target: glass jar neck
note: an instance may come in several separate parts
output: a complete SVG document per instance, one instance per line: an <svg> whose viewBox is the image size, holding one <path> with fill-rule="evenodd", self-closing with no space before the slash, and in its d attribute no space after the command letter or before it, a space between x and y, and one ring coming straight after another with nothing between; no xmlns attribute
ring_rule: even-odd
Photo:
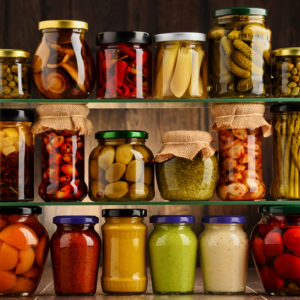
<svg viewBox="0 0 300 300"><path fill-rule="evenodd" d="M142 223L143 221L143 217L110 217L105 219L107 224L118 224L123 223L121 224L130 223Z"/></svg>
<svg viewBox="0 0 300 300"><path fill-rule="evenodd" d="M94 229L94 224L57 224L57 229L60 230L66 231L81 230L89 230Z"/></svg>
<svg viewBox="0 0 300 300"><path fill-rule="evenodd" d="M235 22L241 22L254 23L264 25L265 23L265 16L257 15L228 15L224 16L216 17L214 20L214 24L217 25L223 25ZM240 25L244 25L246 24L242 24Z"/></svg>
<svg viewBox="0 0 300 300"><path fill-rule="evenodd" d="M154 226L155 228L164 229L162 230L176 229L180 230L188 228L191 228L191 224L189 223L155 223Z"/></svg>
<svg viewBox="0 0 300 300"><path fill-rule="evenodd" d="M123 144L141 145L144 145L146 140L141 138L131 138L127 139L123 138L118 138L112 139L113 138L109 139L98 139L98 141L99 145L108 146L115 146Z"/></svg>
<svg viewBox="0 0 300 300"><path fill-rule="evenodd" d="M205 228L212 230L219 230L224 229L233 231L236 230L242 230L242 224L235 224L229 223L231 224L219 223L221 224L215 223L213 224L205 223Z"/></svg>

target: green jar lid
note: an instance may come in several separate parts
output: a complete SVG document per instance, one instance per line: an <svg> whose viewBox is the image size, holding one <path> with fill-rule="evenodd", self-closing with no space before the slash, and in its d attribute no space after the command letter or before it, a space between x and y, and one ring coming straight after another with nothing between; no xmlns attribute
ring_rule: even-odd
<svg viewBox="0 0 300 300"><path fill-rule="evenodd" d="M127 138L135 138L148 139L148 133L144 131L139 131L121 130L117 130L115 131L100 131L95 134L95 138L98 139L108 139Z"/></svg>
<svg viewBox="0 0 300 300"><path fill-rule="evenodd" d="M262 206L259 208L259 212L261 213L272 214L300 214L300 205L284 206L279 206Z"/></svg>
<svg viewBox="0 0 300 300"><path fill-rule="evenodd" d="M214 11L214 17L218 17L228 15L258 15L267 16L267 10L262 8L248 7L230 7L232 8L227 8L219 9Z"/></svg>

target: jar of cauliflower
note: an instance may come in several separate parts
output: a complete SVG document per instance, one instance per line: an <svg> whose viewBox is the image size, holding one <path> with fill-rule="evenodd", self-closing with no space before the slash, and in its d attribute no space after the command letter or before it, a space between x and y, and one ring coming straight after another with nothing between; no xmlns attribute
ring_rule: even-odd
<svg viewBox="0 0 300 300"><path fill-rule="evenodd" d="M200 261L204 287L205 292L211 294L235 294L244 293L245 291L247 275L249 246L248 238L242 227L246 220L245 217L239 216L209 216L201 218L205 226L205 230L201 233L199 242L200 244Z"/></svg>

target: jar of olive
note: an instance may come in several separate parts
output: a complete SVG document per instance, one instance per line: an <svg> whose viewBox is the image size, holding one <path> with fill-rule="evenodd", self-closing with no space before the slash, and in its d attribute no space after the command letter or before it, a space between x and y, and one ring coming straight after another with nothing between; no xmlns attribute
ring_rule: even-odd
<svg viewBox="0 0 300 300"><path fill-rule="evenodd" d="M0 49L0 98L5 99L13 99L17 98L21 99L30 98L30 88L29 65L29 61L30 53L26 51L21 50L7 49Z"/></svg>
<svg viewBox="0 0 300 300"><path fill-rule="evenodd" d="M274 97L300 97L300 47L293 47L291 48L283 48L277 49L272 52L273 58L274 56L274 61L272 73L273 77L273 93Z"/></svg>
<svg viewBox="0 0 300 300"><path fill-rule="evenodd" d="M269 96L270 90L270 80L271 32L265 25L265 19L267 15L267 10L262 8L242 7L232 7L234 8L219 9L214 12L214 27L208 32L209 60L209 76L210 96L215 98L256 97L265 97Z"/></svg>
<svg viewBox="0 0 300 300"><path fill-rule="evenodd" d="M154 195L154 184L153 155L151 151L146 147L145 142L148 137L148 133L143 131L136 131L120 130L118 131L101 131L96 133L95 137L98 141L99 145L94 149L90 155L89 162L89 197L94 201L143 201L153 199Z"/></svg>

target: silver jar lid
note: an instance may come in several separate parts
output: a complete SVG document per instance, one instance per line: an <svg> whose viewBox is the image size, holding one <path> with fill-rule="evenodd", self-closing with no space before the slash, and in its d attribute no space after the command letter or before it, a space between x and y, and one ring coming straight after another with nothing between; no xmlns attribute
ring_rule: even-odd
<svg viewBox="0 0 300 300"><path fill-rule="evenodd" d="M198 41L205 42L206 40L206 34L197 32L175 32L171 33L166 33L158 34L154 35L154 42L158 42L177 41Z"/></svg>

